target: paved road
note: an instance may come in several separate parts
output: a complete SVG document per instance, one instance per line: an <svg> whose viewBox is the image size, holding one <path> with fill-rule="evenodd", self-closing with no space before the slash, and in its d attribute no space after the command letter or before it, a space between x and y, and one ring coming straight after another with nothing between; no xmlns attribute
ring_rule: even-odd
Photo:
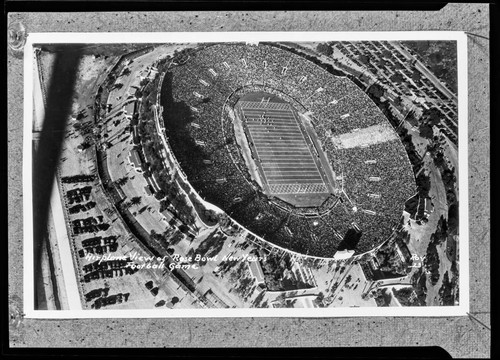
<svg viewBox="0 0 500 360"><path fill-rule="evenodd" d="M141 197L141 205L132 207L130 211L137 211L146 206L152 211L145 211L140 214L137 213L136 218L146 231L154 230L159 233L164 232L167 227L165 223L161 221L162 216L159 212L159 202L151 196L148 197L144 189L148 184L143 175L137 172L130 166L127 158L130 151L133 147L131 135L127 133L125 129L129 122L123 114L115 118L116 113L120 110L126 101L127 93L134 93L135 89L131 88L132 86L139 87L140 79L139 75L142 71L145 75L145 69L159 57L162 53L162 49L160 48L137 58L128 66L132 72L128 75L119 77L117 81L123 84L122 88L112 90L109 95L108 102L112 107L112 111L107 117L106 130L112 146L107 152L107 162L110 175L112 182L127 176L129 180L121 187L128 199L135 197ZM116 120L120 120L120 124L114 126L112 122Z"/></svg>
<svg viewBox="0 0 500 360"><path fill-rule="evenodd" d="M62 268L63 268L63 276L66 292L69 308L69 310L81 310L82 307L79 295L79 290L77 282L77 277L74 266L70 245L70 240L67 233L66 223L63 210L59 189L57 185L57 181L53 181L53 188L51 194L50 205L54 219L55 230L57 235L56 237L58 245Z"/></svg>

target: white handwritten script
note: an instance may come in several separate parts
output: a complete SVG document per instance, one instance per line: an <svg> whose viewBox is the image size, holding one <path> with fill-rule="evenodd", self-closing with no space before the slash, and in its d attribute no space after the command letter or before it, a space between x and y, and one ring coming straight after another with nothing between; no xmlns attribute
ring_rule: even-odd
<svg viewBox="0 0 500 360"><path fill-rule="evenodd" d="M101 255L89 254L85 256L86 260L91 261L96 261L100 264L104 261L127 261L125 267L129 267L135 269L161 269L165 268L165 263L169 256L160 257L152 256L145 256L141 255L137 252L134 252L127 255L118 256L109 254L100 256Z"/></svg>
<svg viewBox="0 0 500 360"><path fill-rule="evenodd" d="M425 266L425 263L426 255L420 256L416 254L412 254L411 260L414 261L411 263L413 264L409 266L412 268L421 268ZM429 270L425 269L424 270L427 275L430 275L431 273Z"/></svg>
<svg viewBox="0 0 500 360"><path fill-rule="evenodd" d="M137 252L134 252L127 255L120 256L109 254L104 255L88 254L84 257L88 261L96 261L100 264L104 261L126 261L125 267L129 267L135 269L163 269L167 266L169 270L180 269L199 269L200 263L228 261L249 261L251 262L265 260L265 258L249 254L234 256L230 254L222 256L217 255L211 256L204 256L200 254L197 254L193 256L183 256L179 254L174 254L170 256L159 257L155 256L146 256L142 255Z"/></svg>

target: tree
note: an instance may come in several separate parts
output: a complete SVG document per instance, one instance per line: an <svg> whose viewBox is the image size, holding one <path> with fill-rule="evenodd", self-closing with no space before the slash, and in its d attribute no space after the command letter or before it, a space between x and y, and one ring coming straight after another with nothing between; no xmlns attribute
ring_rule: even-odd
<svg viewBox="0 0 500 360"><path fill-rule="evenodd" d="M360 55L358 58L359 61L364 64L369 64L369 58L365 55Z"/></svg>
<svg viewBox="0 0 500 360"><path fill-rule="evenodd" d="M422 117L426 121L432 126L433 125L437 125L440 123L442 114L440 110L436 108L432 107L434 108L427 109L423 112Z"/></svg>
<svg viewBox="0 0 500 360"><path fill-rule="evenodd" d="M180 301L178 297L174 296L171 300L172 305L174 305Z"/></svg>
<svg viewBox="0 0 500 360"><path fill-rule="evenodd" d="M128 177L126 176L125 176L121 178L117 180L116 179L116 184L120 186L122 186L128 181Z"/></svg>
<svg viewBox="0 0 500 360"><path fill-rule="evenodd" d="M412 80L415 82L416 82L420 81L421 77L421 75L419 71L415 70L414 70L411 76Z"/></svg>
<svg viewBox="0 0 500 360"><path fill-rule="evenodd" d="M142 199L140 196L136 196L132 198L131 199L131 205L139 205L141 203Z"/></svg>
<svg viewBox="0 0 500 360"><path fill-rule="evenodd" d="M433 156L434 164L437 166L435 167L441 168L445 163L444 158L444 154L440 151L434 154L436 155Z"/></svg>
<svg viewBox="0 0 500 360"><path fill-rule="evenodd" d="M416 183L419 189L419 192L422 197L427 197L431 186L430 177L427 175L422 171L416 179Z"/></svg>
<svg viewBox="0 0 500 360"><path fill-rule="evenodd" d="M165 192L161 189L155 192L154 196L157 200L161 200L161 199L165 198L166 195Z"/></svg>
<svg viewBox="0 0 500 360"><path fill-rule="evenodd" d="M155 304L155 307L159 307L165 305L166 301L165 303L165 300L161 300Z"/></svg>
<svg viewBox="0 0 500 360"><path fill-rule="evenodd" d="M454 168L450 169L446 168L442 173L442 177L443 183L446 189L450 189L453 188L456 182L456 177L454 173Z"/></svg>
<svg viewBox="0 0 500 360"><path fill-rule="evenodd" d="M387 59L390 59L392 55L391 51L390 51L386 49L385 48L382 52L383 57Z"/></svg>
<svg viewBox="0 0 500 360"><path fill-rule="evenodd" d="M383 96L385 92L385 91L384 87L379 84L376 84L376 83L371 86L370 87L367 92L368 92L368 95L370 95L376 98L379 98Z"/></svg>
<svg viewBox="0 0 500 360"><path fill-rule="evenodd" d="M454 233L458 227L458 219L459 215L458 210L458 203L454 203L449 207L448 212L448 221L449 231L450 233Z"/></svg>
<svg viewBox="0 0 500 360"><path fill-rule="evenodd" d="M318 52L327 56L329 56L333 54L333 49L328 44L324 43L319 43L321 44L318 44L316 49L317 49Z"/></svg>
<svg viewBox="0 0 500 360"><path fill-rule="evenodd" d="M324 299L324 294L321 292L320 292L317 297L316 299L319 303L320 302Z"/></svg>
<svg viewBox="0 0 500 360"><path fill-rule="evenodd" d="M168 206L169 202L165 200L161 200L160 203L160 207L159 211L162 212L168 208ZM155 194L156 196L156 193Z"/></svg>
<svg viewBox="0 0 500 360"><path fill-rule="evenodd" d="M127 67L123 70L122 75L126 75L125 76L130 74L131 72L131 70Z"/></svg>
<svg viewBox="0 0 500 360"><path fill-rule="evenodd" d="M403 77L400 73L396 73L391 76L390 80L396 83L401 83L404 79Z"/></svg>
<svg viewBox="0 0 500 360"><path fill-rule="evenodd" d="M415 290L411 287L408 287L397 290L393 289L392 291L394 295L403 306L411 306L412 304L409 299L410 299L414 291Z"/></svg>
<svg viewBox="0 0 500 360"><path fill-rule="evenodd" d="M431 140L433 139L433 129L432 127L428 125L422 124L419 129L419 134L424 138Z"/></svg>
<svg viewBox="0 0 500 360"><path fill-rule="evenodd" d="M352 276L350 275L349 274L346 278L345 283L346 286L352 279Z"/></svg>

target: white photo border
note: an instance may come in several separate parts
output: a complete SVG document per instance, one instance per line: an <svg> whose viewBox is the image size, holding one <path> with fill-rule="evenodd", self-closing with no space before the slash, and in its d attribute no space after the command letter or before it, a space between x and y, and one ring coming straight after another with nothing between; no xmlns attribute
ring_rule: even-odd
<svg viewBox="0 0 500 360"><path fill-rule="evenodd" d="M468 77L467 36L465 32L457 31L380 31L378 32L181 32L149 33L145 32L119 33L32 33L28 35L24 51L24 132L23 155L23 175L24 269L23 273L24 313L26 318L43 319L101 318L183 318L258 317L301 317L314 318L337 317L441 317L466 316L470 310L469 265L468 146ZM278 41L301 42L346 41L373 41L384 40L405 41L440 40L457 42L458 109L459 121L458 147L459 221L459 254L460 258L459 277L460 301L458 306L388 307L297 308L274 308L270 309L252 308L222 309L178 309L167 311L160 309L100 310L35 310L34 297L32 171L33 76L33 44L87 44L92 43L109 44L130 43L192 43L215 42L247 42Z"/></svg>

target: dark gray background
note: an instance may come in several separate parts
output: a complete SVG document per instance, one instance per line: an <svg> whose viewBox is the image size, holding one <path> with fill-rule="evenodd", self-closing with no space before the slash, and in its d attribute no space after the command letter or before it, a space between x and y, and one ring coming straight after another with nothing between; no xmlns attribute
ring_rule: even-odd
<svg viewBox="0 0 500 360"><path fill-rule="evenodd" d="M469 79L469 149L470 283L471 315L490 327L490 287L489 140L489 40L475 35L489 37L489 12L487 4L451 4L438 12L362 12L306 12L179 12L161 13L153 12L127 13L9 13L9 22L21 21L29 32L112 32L211 31L380 31L451 30L468 32ZM210 347L271 346L275 347L344 346L441 346L455 357L488 357L490 353L490 330L470 317L444 318L374 318L330 318L308 319L284 318L152 319L114 319L46 320L23 319L18 326L10 326L10 346L15 347L157 347ZM23 92L23 61L9 53L8 60L8 206L9 302L13 310L22 308L23 207L22 186Z"/></svg>

